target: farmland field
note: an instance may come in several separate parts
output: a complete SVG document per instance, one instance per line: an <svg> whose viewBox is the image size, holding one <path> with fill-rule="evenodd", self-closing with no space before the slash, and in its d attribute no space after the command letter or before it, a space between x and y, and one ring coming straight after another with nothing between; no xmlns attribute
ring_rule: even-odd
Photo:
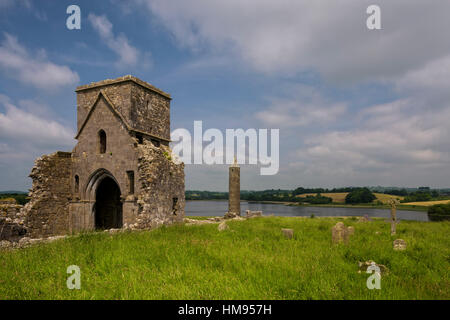
<svg viewBox="0 0 450 320"><path fill-rule="evenodd" d="M322 193L323 196L329 197L333 199L333 203L345 203L345 197L347 196L348 192L343 192L339 193ZM374 195L378 198L373 202L380 201L384 204L387 204L389 200L394 199L402 200L405 197L378 193L374 193ZM296 196L299 197L314 196L317 194L313 193L309 193L307 194L303 194Z"/></svg>
<svg viewBox="0 0 450 320"><path fill-rule="evenodd" d="M431 201L415 202L401 203L404 205L409 205L426 206L430 206L438 204L446 204L450 203L450 200L440 200L436 201Z"/></svg>

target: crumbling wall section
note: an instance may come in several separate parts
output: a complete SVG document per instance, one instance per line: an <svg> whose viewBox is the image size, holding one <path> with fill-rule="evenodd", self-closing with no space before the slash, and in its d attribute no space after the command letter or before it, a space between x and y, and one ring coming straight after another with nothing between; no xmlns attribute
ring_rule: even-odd
<svg viewBox="0 0 450 320"><path fill-rule="evenodd" d="M10 199L6 200L2 199L0 201L0 240L17 241L26 234L27 230L24 226L24 218L21 212L23 206L16 203L15 199Z"/></svg>
<svg viewBox="0 0 450 320"><path fill-rule="evenodd" d="M70 178L71 176L71 153L67 152L56 152L49 155L45 155L37 159L30 175L33 181L32 188L29 194L30 200L25 206L22 211L25 219L25 225L28 231L27 236L34 238L46 237L67 234L69 231L69 202L71 198Z"/></svg>
<svg viewBox="0 0 450 320"><path fill-rule="evenodd" d="M156 146L149 141L146 141L142 144L138 145L138 172L137 181L140 185L141 191L138 195L138 208L137 217L135 223L130 225L124 225L125 228L140 229L149 229L164 225L183 222L185 211L185 196L184 163L173 158L170 147L164 145Z"/></svg>
<svg viewBox="0 0 450 320"><path fill-rule="evenodd" d="M10 219L15 222L18 223L22 220L20 212L23 207L22 205L18 205L16 201L17 200L10 198L12 199L0 199L0 217Z"/></svg>

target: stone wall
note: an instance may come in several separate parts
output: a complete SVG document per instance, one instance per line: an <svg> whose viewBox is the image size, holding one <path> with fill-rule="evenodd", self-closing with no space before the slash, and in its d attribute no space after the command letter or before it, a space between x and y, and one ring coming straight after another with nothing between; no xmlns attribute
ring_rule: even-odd
<svg viewBox="0 0 450 320"><path fill-rule="evenodd" d="M22 206L16 203L15 199L3 201L3 198L0 202L0 240L4 240L17 241L26 234L27 230L24 226L24 218L21 212Z"/></svg>
<svg viewBox="0 0 450 320"><path fill-rule="evenodd" d="M70 188L71 166L71 153L65 152L56 152L49 155L45 155L37 159L30 175L33 181L32 188L29 194L31 200L24 207L21 212L24 217L24 222L28 231L27 236L35 238L66 234L69 229L68 209L69 201L72 195Z"/></svg>
<svg viewBox="0 0 450 320"><path fill-rule="evenodd" d="M156 227L161 225L182 222L185 214L184 173L184 164L176 159L172 158L170 147L164 146L156 147L150 141L146 141L138 146L138 170L137 181L140 185L141 192L138 196L138 210L136 219L134 224L124 225L125 228L140 229L147 229Z"/></svg>
<svg viewBox="0 0 450 320"><path fill-rule="evenodd" d="M124 197L128 196L127 189L127 171L137 171L137 159L135 147L136 141L131 136L120 120L111 110L106 101L103 98L98 101L95 109L91 114L90 119L79 136L77 145L73 148L73 169L71 183L72 187L74 185L74 176L79 175L79 188L78 192L72 188L76 198L83 200L87 200L96 201L86 193L86 187L92 178L92 174L100 168L108 170L115 177ZM106 150L103 154L99 152L99 148L98 133L100 129L104 131L106 135ZM139 192L139 188L135 191Z"/></svg>
<svg viewBox="0 0 450 320"><path fill-rule="evenodd" d="M170 140L170 99L158 93L146 89L134 83L133 82L131 94L132 106L130 117L130 124L132 128L148 133L155 136Z"/></svg>
<svg viewBox="0 0 450 320"><path fill-rule="evenodd" d="M14 219L12 220L20 218L20 211L23 207L22 205L18 205L15 199L0 199L0 217L5 218Z"/></svg>

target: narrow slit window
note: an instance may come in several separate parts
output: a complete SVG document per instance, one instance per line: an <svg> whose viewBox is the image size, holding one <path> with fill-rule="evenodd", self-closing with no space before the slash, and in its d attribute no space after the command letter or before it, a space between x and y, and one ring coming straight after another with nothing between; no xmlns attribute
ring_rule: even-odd
<svg viewBox="0 0 450 320"><path fill-rule="evenodd" d="M134 194L134 183L135 185L134 178L134 171L127 171L128 180L129 184L129 194Z"/></svg>
<svg viewBox="0 0 450 320"><path fill-rule="evenodd" d="M100 130L98 136L99 134L99 152L102 154L106 152L106 134L104 130Z"/></svg>
<svg viewBox="0 0 450 320"><path fill-rule="evenodd" d="M79 176L77 175L75 175L75 193L78 193L79 191Z"/></svg>

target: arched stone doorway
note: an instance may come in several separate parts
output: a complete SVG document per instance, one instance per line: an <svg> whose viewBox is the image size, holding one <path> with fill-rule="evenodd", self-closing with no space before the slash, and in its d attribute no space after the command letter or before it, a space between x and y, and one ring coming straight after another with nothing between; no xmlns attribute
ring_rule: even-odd
<svg viewBox="0 0 450 320"><path fill-rule="evenodd" d="M95 229L101 229L122 228L122 206L120 189L116 182L110 176L106 176L98 183L95 194L95 200L96 200L94 208L95 218Z"/></svg>

